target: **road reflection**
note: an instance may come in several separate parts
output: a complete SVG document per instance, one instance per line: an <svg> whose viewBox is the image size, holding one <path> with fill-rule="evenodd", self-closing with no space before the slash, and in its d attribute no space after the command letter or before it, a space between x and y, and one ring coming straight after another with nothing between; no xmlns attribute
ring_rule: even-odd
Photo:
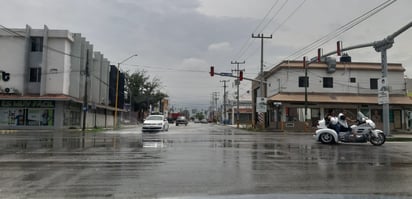
<svg viewBox="0 0 412 199"><path fill-rule="evenodd" d="M87 150L91 148L103 148L107 150L119 150L123 147L138 148L142 148L143 146L142 138L141 134L131 134L126 136L113 133L106 133L98 132L94 133L70 132L59 132L45 132L41 133L21 132L6 135L2 135L2 139L0 139L0 147L4 149L1 151L15 151L17 152L51 150L49 151L78 151Z"/></svg>

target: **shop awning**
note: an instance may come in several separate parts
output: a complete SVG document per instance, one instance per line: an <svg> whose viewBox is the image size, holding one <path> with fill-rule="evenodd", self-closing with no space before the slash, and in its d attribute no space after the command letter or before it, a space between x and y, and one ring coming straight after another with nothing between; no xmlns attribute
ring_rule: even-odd
<svg viewBox="0 0 412 199"><path fill-rule="evenodd" d="M378 95L356 95L334 94L308 94L308 103L331 103L354 104L378 104ZM287 102L298 102L303 103L305 100L305 95L302 93L280 93L267 99L272 101ZM412 99L407 96L390 96L389 100L390 104L397 105L412 105Z"/></svg>
<svg viewBox="0 0 412 199"><path fill-rule="evenodd" d="M253 112L252 108L239 108L239 112L242 113L252 113ZM228 109L227 113L228 112L231 113L232 111L232 109ZM234 110L235 114L237 111L237 110L235 107Z"/></svg>

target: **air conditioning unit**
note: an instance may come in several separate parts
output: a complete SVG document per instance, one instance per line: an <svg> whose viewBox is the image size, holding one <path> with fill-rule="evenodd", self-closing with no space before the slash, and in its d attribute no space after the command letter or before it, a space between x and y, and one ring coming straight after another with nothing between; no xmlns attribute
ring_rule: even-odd
<svg viewBox="0 0 412 199"><path fill-rule="evenodd" d="M11 94L16 93L16 89L12 88L4 88L3 91L4 89L4 93L8 93Z"/></svg>

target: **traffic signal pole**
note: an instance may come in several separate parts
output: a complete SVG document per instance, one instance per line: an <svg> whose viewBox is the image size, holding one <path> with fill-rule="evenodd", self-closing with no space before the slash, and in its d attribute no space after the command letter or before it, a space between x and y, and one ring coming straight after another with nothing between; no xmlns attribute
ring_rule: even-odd
<svg viewBox="0 0 412 199"><path fill-rule="evenodd" d="M237 69L233 70L232 71L236 72L237 76L238 77L236 82L237 90L237 98L236 96L237 102L237 116L236 120L237 128L239 128L240 117L239 104L239 90L240 82L243 78L243 74L242 73L241 75L241 70L239 68L239 64L245 64L245 61L241 62L235 61L231 61L231 64L235 64L237 65ZM244 70L243 68L242 72ZM242 75L242 77L240 76Z"/></svg>
<svg viewBox="0 0 412 199"><path fill-rule="evenodd" d="M240 81L244 79L245 80L253 81L262 83L263 84L267 84L267 82L262 80L263 79L256 79L248 78L243 76L243 70L239 70L239 64L244 64L244 60L242 63L231 63L233 64L237 64L237 70L239 71L239 75L234 75L231 73L227 73L223 72L219 73L216 73L213 66L210 67L210 71L209 73L212 78L215 75L221 76L228 77L236 78L240 85ZM237 96L237 111L239 111L239 86L238 84L237 91L238 95ZM239 128L239 112L237 112L237 128Z"/></svg>
<svg viewBox="0 0 412 199"><path fill-rule="evenodd" d="M374 47L375 51L380 52L381 54L382 79L383 78L387 78L388 73L387 54L387 50L391 48L392 47L394 43L394 39L402 33L412 27L412 22L410 22L392 34L381 40L369 43L356 45L345 48L342 48L341 51L347 51L360 48L370 47ZM383 115L383 130L386 135L390 135L390 131L389 110L389 100L382 103ZM338 46L338 50L322 55L321 58L325 58L336 53L339 53L339 48ZM307 66L311 63L317 62L315 61L319 59L313 58L305 65ZM388 97L389 99L389 95L388 93Z"/></svg>

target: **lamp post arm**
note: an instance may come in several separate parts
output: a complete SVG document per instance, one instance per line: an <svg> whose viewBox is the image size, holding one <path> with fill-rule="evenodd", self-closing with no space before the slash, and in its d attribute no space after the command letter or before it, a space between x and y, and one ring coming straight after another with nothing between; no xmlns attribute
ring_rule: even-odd
<svg viewBox="0 0 412 199"><path fill-rule="evenodd" d="M133 57L137 56L139 55L136 54L132 55L129 57L118 63L118 66L123 63L127 61Z"/></svg>
<svg viewBox="0 0 412 199"><path fill-rule="evenodd" d="M136 54L134 54L132 55L120 62L118 64L116 78L116 85L115 102L115 106L114 123L114 127L116 130L118 121L118 118L117 120L118 111L118 107L119 99L118 101L119 93L119 83L120 69L120 65L125 62L132 58L132 57L139 56Z"/></svg>

